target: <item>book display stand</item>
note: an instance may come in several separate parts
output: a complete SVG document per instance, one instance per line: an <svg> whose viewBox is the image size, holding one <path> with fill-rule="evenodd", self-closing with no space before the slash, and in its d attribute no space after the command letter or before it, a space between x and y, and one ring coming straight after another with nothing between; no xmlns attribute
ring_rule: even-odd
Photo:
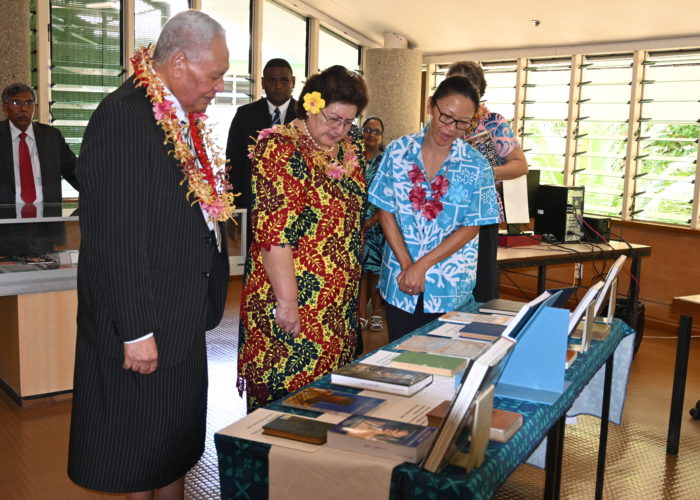
<svg viewBox="0 0 700 500"><path fill-rule="evenodd" d="M569 314L567 310L545 306L540 307L520 333L495 390L495 395L516 399L548 404L554 403L565 390L565 364L568 334L567 329Z"/></svg>
<svg viewBox="0 0 700 500"><path fill-rule="evenodd" d="M479 466L484 462L486 450L489 444L491 420L493 411L494 385L490 385L482 391L475 401L474 410L474 415L470 431L470 444L468 453L456 450L450 458L448 463L462 468L468 473L474 468Z"/></svg>

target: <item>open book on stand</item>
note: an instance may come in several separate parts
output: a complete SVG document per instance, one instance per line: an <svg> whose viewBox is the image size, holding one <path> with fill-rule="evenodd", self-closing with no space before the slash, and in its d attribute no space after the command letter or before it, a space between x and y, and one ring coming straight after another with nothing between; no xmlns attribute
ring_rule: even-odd
<svg viewBox="0 0 700 500"><path fill-rule="evenodd" d="M432 472L439 472L448 462L454 453L461 450L462 440L458 439L459 435L464 429L467 423L467 415L479 391L495 382L502 369L502 362L515 343L515 339L504 336L489 346L488 350L473 362L466 371L459 389L455 396L422 467Z"/></svg>

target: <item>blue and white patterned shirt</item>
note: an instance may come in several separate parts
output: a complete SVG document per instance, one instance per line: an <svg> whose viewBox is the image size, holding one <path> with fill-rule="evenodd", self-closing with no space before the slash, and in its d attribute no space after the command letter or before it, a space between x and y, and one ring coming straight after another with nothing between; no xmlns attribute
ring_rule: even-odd
<svg viewBox="0 0 700 500"><path fill-rule="evenodd" d="M409 199L409 191L414 187L408 174L416 164L427 178L420 151L427 127L419 133L404 136L393 141L384 152L382 160L369 191L369 202L394 215L409 253L414 262L437 247L443 240L460 227L494 224L498 222L499 213L493 174L486 160L473 148L463 141L454 140L449 155L436 175L446 175L449 182L448 192L440 198L444 207L435 220L429 220L414 209ZM473 301L472 292L475 283L478 243L478 235L454 254L431 267L425 277L424 311L428 313L447 312ZM383 298L392 305L408 312L415 312L418 296L403 293L399 288L396 280L401 271L400 265L389 244L385 244L379 286ZM422 182L428 198L432 200L432 191L428 182Z"/></svg>

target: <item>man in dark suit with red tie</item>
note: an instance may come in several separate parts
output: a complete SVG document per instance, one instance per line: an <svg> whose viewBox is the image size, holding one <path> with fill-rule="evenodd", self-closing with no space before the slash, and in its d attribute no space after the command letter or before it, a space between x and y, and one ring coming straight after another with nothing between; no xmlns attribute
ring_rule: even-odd
<svg viewBox="0 0 700 500"><path fill-rule="evenodd" d="M208 151L204 112L216 93L222 91L230 60L222 25L201 11L189 10L175 15L163 28L154 51L144 47L133 56L135 74L100 103L87 126L76 171L81 184L80 201L81 246L78 273L78 325L68 471L70 478L83 487L107 492L126 493L128 499L183 499L185 473L197 463L204 449L207 391L206 330L216 327L222 316L227 292L229 268L223 224L235 210L223 159Z"/></svg>
<svg viewBox="0 0 700 500"><path fill-rule="evenodd" d="M62 201L61 188L61 177L65 178L77 190L79 185L75 175L76 159L59 130L51 126L32 121L35 112L36 98L33 88L21 83L14 83L5 88L2 93L3 110L7 118L0 123L0 204L32 204L46 202L56 203Z"/></svg>
<svg viewBox="0 0 700 500"><path fill-rule="evenodd" d="M253 144L260 130L268 128L276 124L287 124L296 118L296 101L291 97L295 82L291 66L286 60L277 58L267 62L263 70L262 84L266 97L252 103L243 106L238 109L232 121L229 132L226 151L226 156L232 166L230 174L234 192L241 194L236 199L237 208L247 208L249 217L252 204L251 181L251 165L248 156L248 146ZM252 231L248 230L246 237L247 245L250 247ZM249 218L247 228L252 227Z"/></svg>

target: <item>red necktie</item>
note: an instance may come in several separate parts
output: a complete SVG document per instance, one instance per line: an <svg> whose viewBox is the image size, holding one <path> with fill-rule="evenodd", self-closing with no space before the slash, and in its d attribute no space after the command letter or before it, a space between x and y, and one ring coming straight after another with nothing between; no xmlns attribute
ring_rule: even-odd
<svg viewBox="0 0 700 500"><path fill-rule="evenodd" d="M32 165L31 158L26 140L27 134L23 132L18 136L20 137L19 150L19 165L21 192L21 199L26 203L33 203L36 198L36 193Z"/></svg>

